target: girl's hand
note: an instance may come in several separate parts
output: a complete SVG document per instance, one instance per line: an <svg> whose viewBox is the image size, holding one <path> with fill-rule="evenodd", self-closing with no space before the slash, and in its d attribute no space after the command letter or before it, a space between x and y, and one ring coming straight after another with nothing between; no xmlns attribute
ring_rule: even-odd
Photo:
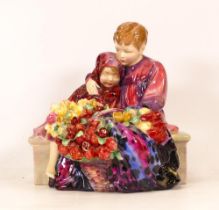
<svg viewBox="0 0 219 210"><path fill-rule="evenodd" d="M98 88L100 88L100 87L94 80L90 79L89 79L86 84L86 88L88 93L90 94L88 95L98 95Z"/></svg>

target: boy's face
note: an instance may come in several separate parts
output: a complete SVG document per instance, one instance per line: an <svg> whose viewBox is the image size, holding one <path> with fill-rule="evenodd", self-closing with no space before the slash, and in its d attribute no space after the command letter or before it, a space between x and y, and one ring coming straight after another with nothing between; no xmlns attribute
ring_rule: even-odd
<svg viewBox="0 0 219 210"><path fill-rule="evenodd" d="M143 44L140 49L138 49L132 44L129 45L119 44L116 42L115 41L116 55L117 59L119 60L122 65L129 66L136 64L139 60L140 61L143 55L143 50L144 52L145 45Z"/></svg>
<svg viewBox="0 0 219 210"><path fill-rule="evenodd" d="M105 87L110 88L114 86L117 86L119 83L120 79L119 70L114 69L110 67L104 67L101 73L100 77L100 81Z"/></svg>

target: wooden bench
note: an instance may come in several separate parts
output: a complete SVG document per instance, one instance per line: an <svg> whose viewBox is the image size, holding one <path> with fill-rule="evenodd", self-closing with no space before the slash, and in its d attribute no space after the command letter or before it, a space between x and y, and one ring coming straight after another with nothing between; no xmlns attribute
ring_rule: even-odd
<svg viewBox="0 0 219 210"><path fill-rule="evenodd" d="M31 136L29 139L29 143L32 145L33 149L34 169L34 184L37 185L47 185L48 183L48 178L45 172L49 159L49 151L50 149L49 144L50 146L49 141L41 137L37 136ZM181 178L181 184L185 184L186 183L187 173L187 144L190 139L190 135L186 133L182 132L177 132L179 133L172 134L172 136L176 144L179 156L180 162L179 174Z"/></svg>

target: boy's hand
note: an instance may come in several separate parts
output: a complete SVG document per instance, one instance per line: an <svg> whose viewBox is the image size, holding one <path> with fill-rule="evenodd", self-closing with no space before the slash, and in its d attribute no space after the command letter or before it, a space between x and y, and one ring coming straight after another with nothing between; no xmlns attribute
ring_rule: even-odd
<svg viewBox="0 0 219 210"><path fill-rule="evenodd" d="M86 82L86 87L87 91L89 94L90 95L98 95L98 88L100 88L98 84L93 80L92 79L88 79L87 84Z"/></svg>

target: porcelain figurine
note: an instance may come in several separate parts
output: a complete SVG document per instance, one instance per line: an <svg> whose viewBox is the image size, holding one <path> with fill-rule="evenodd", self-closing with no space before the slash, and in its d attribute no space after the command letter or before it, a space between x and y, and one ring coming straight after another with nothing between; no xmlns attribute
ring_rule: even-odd
<svg viewBox="0 0 219 210"><path fill-rule="evenodd" d="M115 53L111 52L102 53L97 57L95 69L87 75L85 84L78 88L68 99L53 106L45 122L34 131L35 135L42 135L50 141L50 158L46 173L49 177L49 186L59 190L99 191L104 192L121 192L125 193L169 189L175 186L181 180L178 174L179 160L175 144L172 139L170 131L177 130L177 127L169 125L166 121L163 109L166 100L167 86L167 79L165 69L161 63L143 54L147 41L148 32L141 24L134 22L127 22L120 25L114 34Z"/></svg>

